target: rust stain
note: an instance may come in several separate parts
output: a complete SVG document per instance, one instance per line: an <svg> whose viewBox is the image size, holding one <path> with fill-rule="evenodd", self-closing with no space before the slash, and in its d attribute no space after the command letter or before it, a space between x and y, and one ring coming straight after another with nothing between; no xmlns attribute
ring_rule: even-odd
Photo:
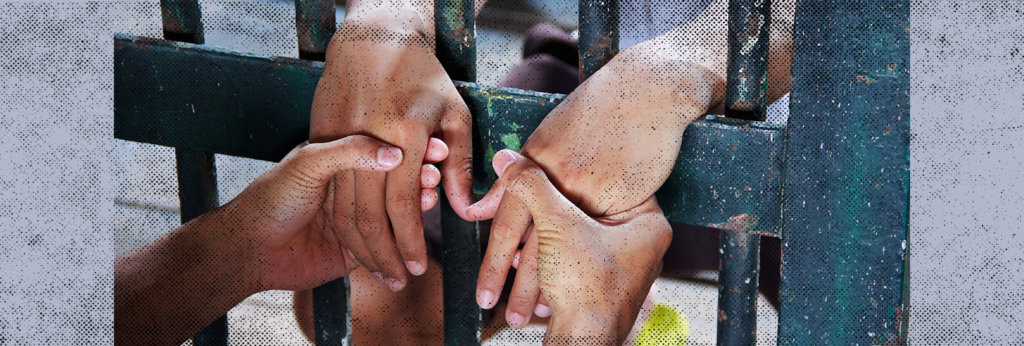
<svg viewBox="0 0 1024 346"><path fill-rule="evenodd" d="M857 82L862 82L868 85L869 85L878 81L874 78L868 75L856 75L856 78L855 76Z"/></svg>

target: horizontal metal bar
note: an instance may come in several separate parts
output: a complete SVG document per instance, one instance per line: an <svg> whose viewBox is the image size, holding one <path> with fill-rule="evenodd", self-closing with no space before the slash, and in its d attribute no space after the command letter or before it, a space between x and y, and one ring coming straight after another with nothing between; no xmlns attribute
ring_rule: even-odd
<svg viewBox="0 0 1024 346"><path fill-rule="evenodd" d="M279 160L294 146L308 138L309 114L313 93L323 67L323 63L228 52L203 46L118 35L115 40L115 138L272 161ZM657 196L669 220L699 225L719 224L744 214L755 223L749 232L764 235L778 236L783 126L768 123L709 116L696 121L687 128L675 168ZM477 160L475 191L484 192L496 178L488 163L496 151L520 145L565 95L541 93L467 83L456 83L474 115L477 145L483 149L483 160Z"/></svg>

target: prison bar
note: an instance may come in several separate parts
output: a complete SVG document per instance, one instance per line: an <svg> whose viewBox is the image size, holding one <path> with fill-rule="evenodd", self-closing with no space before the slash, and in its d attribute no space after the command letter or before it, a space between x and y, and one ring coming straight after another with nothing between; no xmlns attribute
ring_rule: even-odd
<svg viewBox="0 0 1024 346"><path fill-rule="evenodd" d="M313 299L314 340L317 345L328 346L352 345L351 320L350 308L348 300L350 286L347 277L341 277L312 289ZM295 7L296 17L295 22L299 53L300 58L306 60L324 61L326 56L327 48L336 30L335 4L333 0L295 0Z"/></svg>
<svg viewBox="0 0 1024 346"><path fill-rule="evenodd" d="M462 220L449 204L443 187L439 187L439 197L442 237L442 252L441 261L443 282L444 340L445 345L481 345L481 308L476 304L475 291L481 260L479 223ZM436 0L434 10L436 56L451 79L474 82L476 78L476 47L475 8L473 0ZM480 161L475 159L474 170L478 169ZM480 115L473 113L474 119Z"/></svg>
<svg viewBox="0 0 1024 346"><path fill-rule="evenodd" d="M908 318L907 272L910 189L910 0L823 0L798 2L794 27L793 83L790 115L786 141L786 163L778 345L906 345Z"/></svg>
<svg viewBox="0 0 1024 346"><path fill-rule="evenodd" d="M768 59L771 16L771 0L728 0L727 69L725 103L725 116L731 118L762 121L766 120ZM718 285L717 345L756 345L756 326L760 249L760 235L745 231L750 221L738 219L721 228L719 250L720 255ZM728 167L732 170L742 170L744 167Z"/></svg>
<svg viewBox="0 0 1024 346"><path fill-rule="evenodd" d="M597 71L615 56L619 50L620 29L619 24L619 0L580 0L578 8L579 24L579 40L578 38L580 82L581 82Z"/></svg>
<svg viewBox="0 0 1024 346"><path fill-rule="evenodd" d="M219 206L214 153L176 147L175 152L179 191L179 199L182 224ZM205 40L200 6L197 0L161 0L161 15L164 38L171 40L200 44ZM215 345L228 345L228 334L227 315L219 317L193 337L193 344L198 346Z"/></svg>

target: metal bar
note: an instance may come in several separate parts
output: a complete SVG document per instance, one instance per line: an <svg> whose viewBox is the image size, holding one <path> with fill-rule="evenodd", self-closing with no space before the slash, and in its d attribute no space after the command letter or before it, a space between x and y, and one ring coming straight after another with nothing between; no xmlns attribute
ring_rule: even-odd
<svg viewBox="0 0 1024 346"><path fill-rule="evenodd" d="M475 12L473 0L435 0L435 32L436 54L439 60L452 80L457 80L473 82L476 80L476 53Z"/></svg>
<svg viewBox="0 0 1024 346"><path fill-rule="evenodd" d="M313 297L314 323L315 344L320 345L352 345L350 308L348 303L349 293L349 279L342 277L312 289ZM320 61L325 60L328 45L336 30L335 19L335 5L333 0L295 0L296 17L295 21L300 59Z"/></svg>
<svg viewBox="0 0 1024 346"><path fill-rule="evenodd" d="M783 234L779 345L861 345L905 344L909 300L906 294L909 208L910 74L909 0L825 0L798 2L794 28L793 86L785 157Z"/></svg>
<svg viewBox="0 0 1024 346"><path fill-rule="evenodd" d="M296 31L298 39L299 57L306 60L324 61L328 45L336 30L335 19L335 7L334 0L295 0L296 21Z"/></svg>
<svg viewBox="0 0 1024 346"><path fill-rule="evenodd" d="M214 154L175 147L179 185L179 194L182 224L218 206ZM198 0L160 0L163 31L165 39L198 44L202 44L205 40L202 22L201 10ZM198 346L215 345L228 345L228 328L226 314L217 319L193 337L193 344Z"/></svg>
<svg viewBox="0 0 1024 346"><path fill-rule="evenodd" d="M580 78L581 82L594 73L615 56L619 50L619 0L579 0L579 42Z"/></svg>
<svg viewBox="0 0 1024 346"><path fill-rule="evenodd" d="M725 116L731 118L764 121L766 117L766 100L770 23L770 0L729 0L729 9L727 73L725 103ZM756 334L760 236L745 231L743 227L726 227L721 233L720 242L719 298L717 332L717 344L722 345L756 345ZM748 168L738 165L724 168L730 171L741 171Z"/></svg>
<svg viewBox="0 0 1024 346"><path fill-rule="evenodd" d="M728 61L726 91L726 117L763 121L766 119L768 62L769 56L771 15L770 8L771 0L729 0Z"/></svg>
<svg viewBox="0 0 1024 346"><path fill-rule="evenodd" d="M160 0L164 39L200 44L204 43L204 34L202 22L200 5L197 0Z"/></svg>
<svg viewBox="0 0 1024 346"><path fill-rule="evenodd" d="M351 310L348 303L349 283L347 278L339 278L313 289L315 344L321 346L331 346L352 345Z"/></svg>
<svg viewBox="0 0 1024 346"><path fill-rule="evenodd" d="M198 151L182 148L175 148L176 164L181 212L181 220L183 224L215 208L219 205L216 176L216 170L213 153ZM223 315L199 332L193 338L193 345L228 345L228 327L226 315Z"/></svg>
<svg viewBox="0 0 1024 346"><path fill-rule="evenodd" d="M475 288L481 260L481 254L478 223L463 221L452 209L444 193L443 188L439 188L443 250L441 260L443 280L444 328L444 341L446 345L481 345L481 310L475 299ZM452 80L476 81L475 9L473 0L436 0L435 5L435 40L437 57ZM474 145L475 155L479 151Z"/></svg>
<svg viewBox="0 0 1024 346"><path fill-rule="evenodd" d="M114 40L115 138L277 162L295 145L308 138L309 113L314 91L324 65L318 62L234 53L203 46L119 35ZM678 158L672 173L656 195L670 221L701 225L726 222L730 217L746 214L758 218L750 232L778 237L780 227L781 181L784 127L775 124L709 116L693 123L686 129ZM543 118L566 96L458 82L457 87L473 114L477 162L489 162L496 148L521 146ZM475 192L484 193L496 178L488 164L475 167Z"/></svg>
<svg viewBox="0 0 1024 346"><path fill-rule="evenodd" d="M718 307L717 340L718 345L756 345L756 316L758 289L760 236L755 234L738 232L724 229L721 233L720 248L720 255Z"/></svg>

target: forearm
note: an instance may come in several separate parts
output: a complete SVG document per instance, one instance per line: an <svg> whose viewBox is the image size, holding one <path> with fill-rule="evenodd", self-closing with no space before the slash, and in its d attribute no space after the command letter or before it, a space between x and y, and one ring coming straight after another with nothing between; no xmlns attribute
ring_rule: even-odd
<svg viewBox="0 0 1024 346"><path fill-rule="evenodd" d="M707 112L719 113L724 111L723 105L728 53L727 39L728 35L728 0L715 0L695 19L654 39L630 48L626 52L635 50L634 54L646 56L655 61L666 62L670 68L662 68L661 73L683 77L692 73L685 70L671 68L673 64L678 65L694 64L704 68L714 76L707 81L714 90L712 97L707 106ZM768 92L769 102L773 102L789 91L791 84L790 72L792 61L792 26L795 0L775 0L772 4L770 49L769 47Z"/></svg>
<svg viewBox="0 0 1024 346"><path fill-rule="evenodd" d="M119 257L115 261L115 344L180 344L245 298L258 291L254 257L250 255L250 244L240 240L239 234L247 230L226 216L225 210L218 209L182 226L156 241Z"/></svg>

